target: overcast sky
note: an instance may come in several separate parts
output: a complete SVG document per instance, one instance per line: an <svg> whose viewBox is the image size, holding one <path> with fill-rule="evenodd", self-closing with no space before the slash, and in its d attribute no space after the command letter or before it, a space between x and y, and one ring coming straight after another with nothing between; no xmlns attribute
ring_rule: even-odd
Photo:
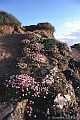
<svg viewBox="0 0 80 120"><path fill-rule="evenodd" d="M8 12L12 14L18 18L22 23L24 25L37 24L39 22L48 22L52 23L53 27L54 25L56 29L56 35L55 33L56 38L58 38L64 41L64 38L67 43L73 44L76 42L74 41L80 42L80 11L80 1L78 0L0 0L0 10L3 10ZM78 31L78 35L77 37L77 33ZM74 34L75 32L75 36Z"/></svg>

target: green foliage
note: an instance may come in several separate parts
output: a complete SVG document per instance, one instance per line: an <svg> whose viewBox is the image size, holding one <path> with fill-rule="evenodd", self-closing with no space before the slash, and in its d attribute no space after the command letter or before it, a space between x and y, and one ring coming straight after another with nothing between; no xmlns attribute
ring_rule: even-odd
<svg viewBox="0 0 80 120"><path fill-rule="evenodd" d="M20 27L21 24L15 17L10 14L7 13L3 11L1 11L0 14L0 25L19 25Z"/></svg>
<svg viewBox="0 0 80 120"><path fill-rule="evenodd" d="M56 43L55 39L45 39L43 42L44 46L46 50L51 50L51 49Z"/></svg>

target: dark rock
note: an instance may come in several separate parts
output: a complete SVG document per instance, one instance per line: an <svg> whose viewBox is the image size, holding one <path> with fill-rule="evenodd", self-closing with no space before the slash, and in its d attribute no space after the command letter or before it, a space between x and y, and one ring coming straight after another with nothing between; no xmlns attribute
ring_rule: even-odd
<svg viewBox="0 0 80 120"><path fill-rule="evenodd" d="M3 103L5 104L0 104L0 120L7 120L7 117L14 111L15 105L8 103Z"/></svg>
<svg viewBox="0 0 80 120"><path fill-rule="evenodd" d="M75 43L72 47L71 45L71 48L75 48L79 50L80 50L80 43L76 44Z"/></svg>

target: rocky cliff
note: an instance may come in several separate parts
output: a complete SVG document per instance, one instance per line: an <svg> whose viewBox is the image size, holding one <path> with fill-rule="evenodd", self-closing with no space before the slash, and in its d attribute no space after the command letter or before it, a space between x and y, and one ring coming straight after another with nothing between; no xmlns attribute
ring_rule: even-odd
<svg viewBox="0 0 80 120"><path fill-rule="evenodd" d="M3 34L1 34L0 39L0 120L51 120L55 119L55 120L59 118L67 120L68 119L76 119L77 109L80 97L80 61L75 59L73 56L72 52L68 47L66 43L62 43L54 38L54 27L49 23L38 23L40 24L30 26L22 27L17 26L17 30L11 33Z"/></svg>
<svg viewBox="0 0 80 120"><path fill-rule="evenodd" d="M80 60L80 44L76 44L72 46L71 46L73 57L78 60Z"/></svg>

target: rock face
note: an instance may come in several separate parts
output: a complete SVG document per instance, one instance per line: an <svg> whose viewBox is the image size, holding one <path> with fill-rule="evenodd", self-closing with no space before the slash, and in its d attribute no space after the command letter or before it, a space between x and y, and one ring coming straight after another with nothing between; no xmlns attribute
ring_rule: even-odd
<svg viewBox="0 0 80 120"><path fill-rule="evenodd" d="M16 40L14 34L13 36L9 35L4 36L6 35L2 36L4 35L0 36L0 79L3 79L3 75L6 80L6 76L7 77L13 74L14 74L14 70L16 73L15 68L16 70L16 63L17 59L16 59L19 55L20 57L21 52L20 43L21 42L17 41L18 36L16 34Z"/></svg>
<svg viewBox="0 0 80 120"><path fill-rule="evenodd" d="M67 44L57 41L54 37L54 28L51 24L47 23L39 23L39 24L31 26L27 26L23 28L21 28L22 32L19 32L19 28L11 34L4 34L6 35L1 34L0 39L0 101L1 105L0 106L0 110L1 120L36 120L53 120L53 118L57 119L57 117L61 117L65 119L76 119L76 112L77 102L80 98L80 62L79 60L75 60L72 54L67 45Z"/></svg>

